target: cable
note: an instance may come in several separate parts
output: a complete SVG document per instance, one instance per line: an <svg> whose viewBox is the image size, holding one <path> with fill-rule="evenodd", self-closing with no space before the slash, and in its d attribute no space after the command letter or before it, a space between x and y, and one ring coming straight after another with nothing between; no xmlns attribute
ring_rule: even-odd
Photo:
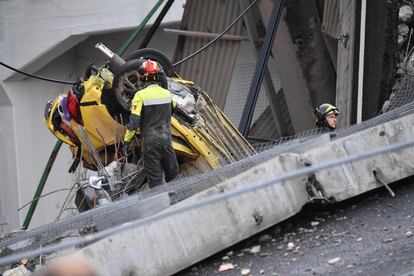
<svg viewBox="0 0 414 276"><path fill-rule="evenodd" d="M173 64L173 67L175 67L188 60L192 58L210 46L223 36L227 31L231 28L241 19L242 19L245 14L256 4L258 0L254 0L235 20L227 27L225 28L223 32L218 35L212 40L201 48L192 54L181 60Z"/></svg>
<svg viewBox="0 0 414 276"><path fill-rule="evenodd" d="M33 202L39 199L52 194L57 192L69 190L69 188L61 188L63 189L58 189L42 195L38 197L36 197L31 201L27 203L18 209L16 210L19 211L21 210Z"/></svg>
<svg viewBox="0 0 414 276"><path fill-rule="evenodd" d="M71 196L73 189L74 191L75 186L79 184L78 182L75 182L70 189L69 192L66 197L64 202L63 203L61 208L55 220L56 221L58 221L60 218L62 214L64 209L66 208L69 203L73 198L73 196ZM78 190L78 188L75 193L75 195ZM68 200L69 198L70 196L70 200ZM81 187L80 184L79 186Z"/></svg>
<svg viewBox="0 0 414 276"><path fill-rule="evenodd" d="M281 185L282 181L297 177L301 177L315 172L371 157L382 154L395 151L414 146L414 139L394 144L389 146L385 146L349 156L342 157L330 162L326 162L313 166L304 167L300 169L287 173L282 176L252 184L247 187L240 187L226 192L215 194L210 196L177 208L169 209L151 216L113 227L94 234L90 234L81 238L60 242L62 243L46 246L29 252L25 252L5 257L0 260L0 266L12 263L24 258L28 258L61 250L93 242L117 233L123 231L157 221L173 215L175 215L200 207L248 192L274 185Z"/></svg>
<svg viewBox="0 0 414 276"><path fill-rule="evenodd" d="M11 70L29 77L46 81L51 82L63 84L67 84L72 85L76 84L78 82L73 82L58 80L39 76L22 71L4 63L0 61L0 65L1 65Z"/></svg>
<svg viewBox="0 0 414 276"><path fill-rule="evenodd" d="M140 24L141 25L137 26L125 42L117 52L118 55L121 56L124 54L127 49L132 43L140 32L142 31L149 20L158 9L163 2L165 0L159 0L153 7Z"/></svg>
<svg viewBox="0 0 414 276"><path fill-rule="evenodd" d="M162 21L172 5L174 1L175 0L168 0L155 21L149 30L141 43L138 48L138 49L147 48L148 44L152 38Z"/></svg>

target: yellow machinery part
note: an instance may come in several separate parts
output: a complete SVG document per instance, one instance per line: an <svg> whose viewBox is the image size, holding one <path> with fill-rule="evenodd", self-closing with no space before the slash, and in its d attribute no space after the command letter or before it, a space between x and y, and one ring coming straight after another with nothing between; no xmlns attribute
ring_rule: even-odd
<svg viewBox="0 0 414 276"><path fill-rule="evenodd" d="M188 128L184 125L179 122L176 118L172 117L171 123L174 128L184 136L186 141L196 149L206 160L210 166L214 169L220 167L220 158L216 154L213 148L211 148L197 132L193 130Z"/></svg>
<svg viewBox="0 0 414 276"><path fill-rule="evenodd" d="M101 102L101 98L102 90L104 87L105 81L101 79L98 75L91 75L87 80L83 82L84 90L85 92L80 102L81 104L84 103L97 102L99 105Z"/></svg>
<svg viewBox="0 0 414 276"><path fill-rule="evenodd" d="M63 134L58 130L55 129L52 122L52 115L56 110L58 107L59 101L59 97L67 94L60 94L54 101L51 109L50 114L47 119L48 120L44 120L44 122L47 127L58 139L67 144L71 146L76 146L70 139L70 138Z"/></svg>
<svg viewBox="0 0 414 276"><path fill-rule="evenodd" d="M177 156L182 155L183 155L192 159L197 159L195 158L199 157L199 154L195 153L192 149L182 144L178 143L174 141L173 140L172 145Z"/></svg>

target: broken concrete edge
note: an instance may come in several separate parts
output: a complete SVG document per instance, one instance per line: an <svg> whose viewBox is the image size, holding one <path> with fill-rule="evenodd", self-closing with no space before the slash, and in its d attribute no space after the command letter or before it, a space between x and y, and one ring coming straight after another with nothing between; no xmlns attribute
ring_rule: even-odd
<svg viewBox="0 0 414 276"><path fill-rule="evenodd" d="M75 253L88 259L101 270L102 275L156 275L173 274L189 266L296 214L310 200L306 188L307 177L297 177L272 186L243 194L156 221L119 233L95 243ZM258 181L262 181L301 168L308 162L316 164L372 148L376 148L408 139L413 136L414 115L408 115L401 118L312 148L303 154L286 153L259 165L210 189L195 195L169 208L176 208L208 196ZM414 159L414 149L408 148L395 153L389 153L324 171L316 172L315 176L321 186L326 197L339 201L355 196L378 187L372 171L379 170L386 176L385 182L390 183L414 174L414 168L410 161Z"/></svg>
<svg viewBox="0 0 414 276"><path fill-rule="evenodd" d="M384 177L383 181L388 184L407 177L414 174L414 166L413 162L414 148L408 148L400 151L388 153L371 158L343 165L327 170L314 173L317 179L323 186L326 198L332 198L336 201L341 201L381 186L383 185L375 179L374 171L378 172ZM414 137L413 119L414 115L408 115L397 120L382 124L377 126L331 142L330 147L320 147L309 150L305 155L309 158L312 164L316 164L325 162L341 156L356 154L368 150L393 144L411 139Z"/></svg>
<svg viewBox="0 0 414 276"><path fill-rule="evenodd" d="M6 271L4 271L2 275L5 276L27 276L31 274L32 273L28 270L26 268L23 264L20 265L12 269L10 269Z"/></svg>

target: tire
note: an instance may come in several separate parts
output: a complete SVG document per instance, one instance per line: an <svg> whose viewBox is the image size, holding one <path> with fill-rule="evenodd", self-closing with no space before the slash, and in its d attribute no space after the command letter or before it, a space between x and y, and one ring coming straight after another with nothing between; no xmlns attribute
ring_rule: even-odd
<svg viewBox="0 0 414 276"><path fill-rule="evenodd" d="M163 53L162 52L155 49L149 48L143 48L145 49L140 49L130 54L125 60L126 62L136 59L150 59L155 61L159 63L163 69L167 77L171 77L176 76L176 74L173 66L169 58Z"/></svg>
<svg viewBox="0 0 414 276"><path fill-rule="evenodd" d="M122 65L119 69L117 74L115 74L112 87L116 97L116 101L121 105L124 110L129 111L131 107L131 102L136 92L144 88L142 83L139 79L138 68L143 63L143 59L135 59L127 61L124 65ZM160 84L162 88L168 89L168 84L167 79L164 75L160 75ZM129 86L130 83L134 84L134 87ZM130 82L124 82L127 78Z"/></svg>

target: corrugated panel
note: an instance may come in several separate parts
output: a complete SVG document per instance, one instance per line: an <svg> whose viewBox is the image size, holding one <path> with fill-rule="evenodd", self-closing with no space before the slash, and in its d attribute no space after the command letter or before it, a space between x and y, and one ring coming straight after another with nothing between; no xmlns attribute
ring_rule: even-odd
<svg viewBox="0 0 414 276"><path fill-rule="evenodd" d="M237 64L234 70L231 82L229 88L225 106L223 110L227 116L232 122L235 126L239 125L240 121L246 101L256 64L251 63L241 64ZM252 122L254 123L257 119L263 112L269 104L266 94L265 87L262 85L260 93L256 103Z"/></svg>
<svg viewBox="0 0 414 276"><path fill-rule="evenodd" d="M273 140L282 136L279 129L274 120L270 107L267 107L250 129L249 133L249 137L262 139ZM278 101L280 105L284 123L287 128L288 133L294 133L294 132L290 118L289 112L283 91L284 90L280 90L277 94Z"/></svg>
<svg viewBox="0 0 414 276"><path fill-rule="evenodd" d="M255 139L258 139L273 140L279 137L278 129L274 121L270 107L267 107L264 112L263 112L255 123L254 123L249 132L249 137L251 137Z"/></svg>
<svg viewBox="0 0 414 276"><path fill-rule="evenodd" d="M324 7L322 26L321 28L323 33L324 33L334 38L339 39L340 37L340 17L339 13L340 1L342 0L325 0Z"/></svg>
<svg viewBox="0 0 414 276"><path fill-rule="evenodd" d="M205 90L220 108L224 107L231 78L240 44L240 41L232 41L220 40L206 50L195 57L177 67L177 71L182 77L193 81ZM238 0L187 0L181 27L184 30L205 32L220 33L240 14L240 10ZM180 36L176 51L175 60L177 61L188 56L199 49L211 40L209 39L188 37ZM241 34L242 25L240 20L227 34L237 35Z"/></svg>

